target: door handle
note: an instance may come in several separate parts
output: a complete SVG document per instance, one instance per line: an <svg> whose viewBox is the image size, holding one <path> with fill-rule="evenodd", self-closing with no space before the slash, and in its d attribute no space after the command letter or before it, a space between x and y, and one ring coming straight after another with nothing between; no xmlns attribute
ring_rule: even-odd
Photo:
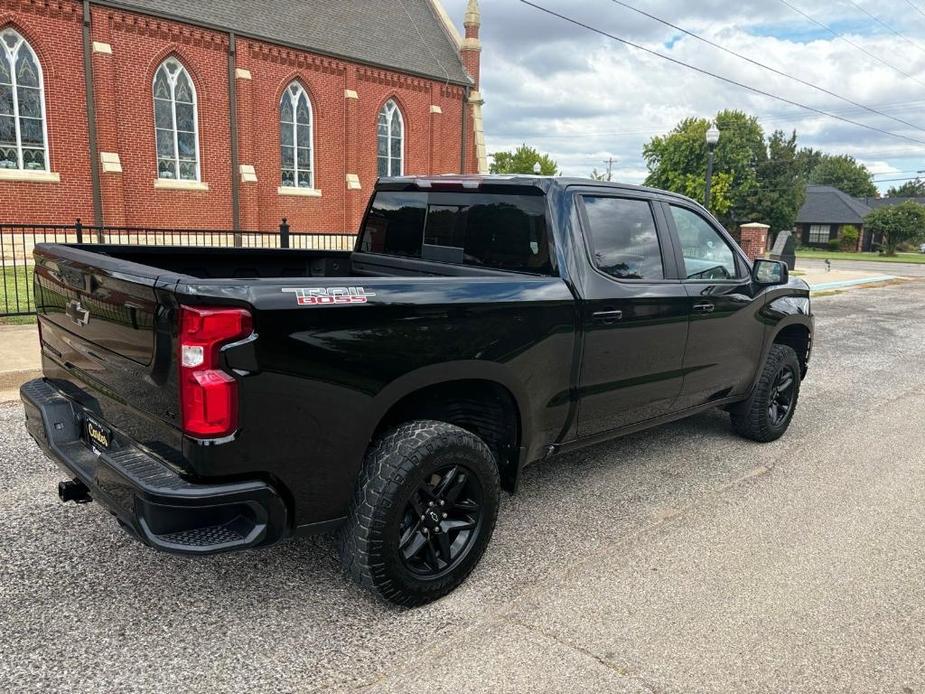
<svg viewBox="0 0 925 694"><path fill-rule="evenodd" d="M715 309L715 305L711 303L701 303L693 306L693 311L700 313L712 313Z"/></svg>
<svg viewBox="0 0 925 694"><path fill-rule="evenodd" d="M621 310L604 310L595 312L592 315L593 320L596 322L609 325L614 323L622 319L623 314Z"/></svg>

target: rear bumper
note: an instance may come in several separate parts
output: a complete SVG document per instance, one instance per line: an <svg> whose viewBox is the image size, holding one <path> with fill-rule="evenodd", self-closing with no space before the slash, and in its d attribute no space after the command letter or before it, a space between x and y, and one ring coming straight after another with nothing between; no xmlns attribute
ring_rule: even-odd
<svg viewBox="0 0 925 694"><path fill-rule="evenodd" d="M183 554L209 554L271 544L286 535L288 524L286 506L271 485L259 480L216 484L195 484L184 479L173 469L116 432L110 451L101 452L93 449L85 441L83 434L87 412L41 378L22 385L20 393L25 409L27 429L46 455L89 489L91 497L112 512L124 527L146 544L164 551Z"/></svg>

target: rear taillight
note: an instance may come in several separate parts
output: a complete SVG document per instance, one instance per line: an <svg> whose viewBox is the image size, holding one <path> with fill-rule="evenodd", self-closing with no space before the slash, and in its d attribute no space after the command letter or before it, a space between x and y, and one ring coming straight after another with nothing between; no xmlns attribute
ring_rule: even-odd
<svg viewBox="0 0 925 694"><path fill-rule="evenodd" d="M237 381L220 368L220 348L224 345L244 338L252 333L252 315L244 309L182 306L180 310L179 361L179 384L183 432L192 436L213 438L229 435L237 428L238 410Z"/></svg>

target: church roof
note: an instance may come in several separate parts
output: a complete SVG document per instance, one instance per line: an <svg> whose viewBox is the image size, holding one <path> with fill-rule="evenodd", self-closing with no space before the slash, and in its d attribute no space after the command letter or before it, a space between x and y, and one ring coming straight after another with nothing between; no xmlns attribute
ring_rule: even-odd
<svg viewBox="0 0 925 694"><path fill-rule="evenodd" d="M97 4L134 11L224 31L233 31L239 35L375 66L463 85L471 83L459 57L458 50L432 4L435 0L272 0L268 2L247 0L96 0Z"/></svg>

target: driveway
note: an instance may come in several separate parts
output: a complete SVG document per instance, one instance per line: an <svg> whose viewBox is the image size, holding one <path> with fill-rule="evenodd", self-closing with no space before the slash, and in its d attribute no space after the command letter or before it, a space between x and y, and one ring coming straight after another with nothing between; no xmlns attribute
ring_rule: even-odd
<svg viewBox="0 0 925 694"><path fill-rule="evenodd" d="M462 589L436 603L413 611L388 607L342 579L329 538L292 541L264 551L197 559L160 555L128 539L96 505L64 506L56 498L57 473L24 434L19 405L0 406L0 472L7 484L0 506L0 691L387 692L729 691L924 692L925 688L925 375L921 353L925 342L925 281L814 299L818 328L813 362L794 423L785 439L764 446L733 437L724 413L710 413L529 468L520 494L504 499L498 529L482 563Z"/></svg>

